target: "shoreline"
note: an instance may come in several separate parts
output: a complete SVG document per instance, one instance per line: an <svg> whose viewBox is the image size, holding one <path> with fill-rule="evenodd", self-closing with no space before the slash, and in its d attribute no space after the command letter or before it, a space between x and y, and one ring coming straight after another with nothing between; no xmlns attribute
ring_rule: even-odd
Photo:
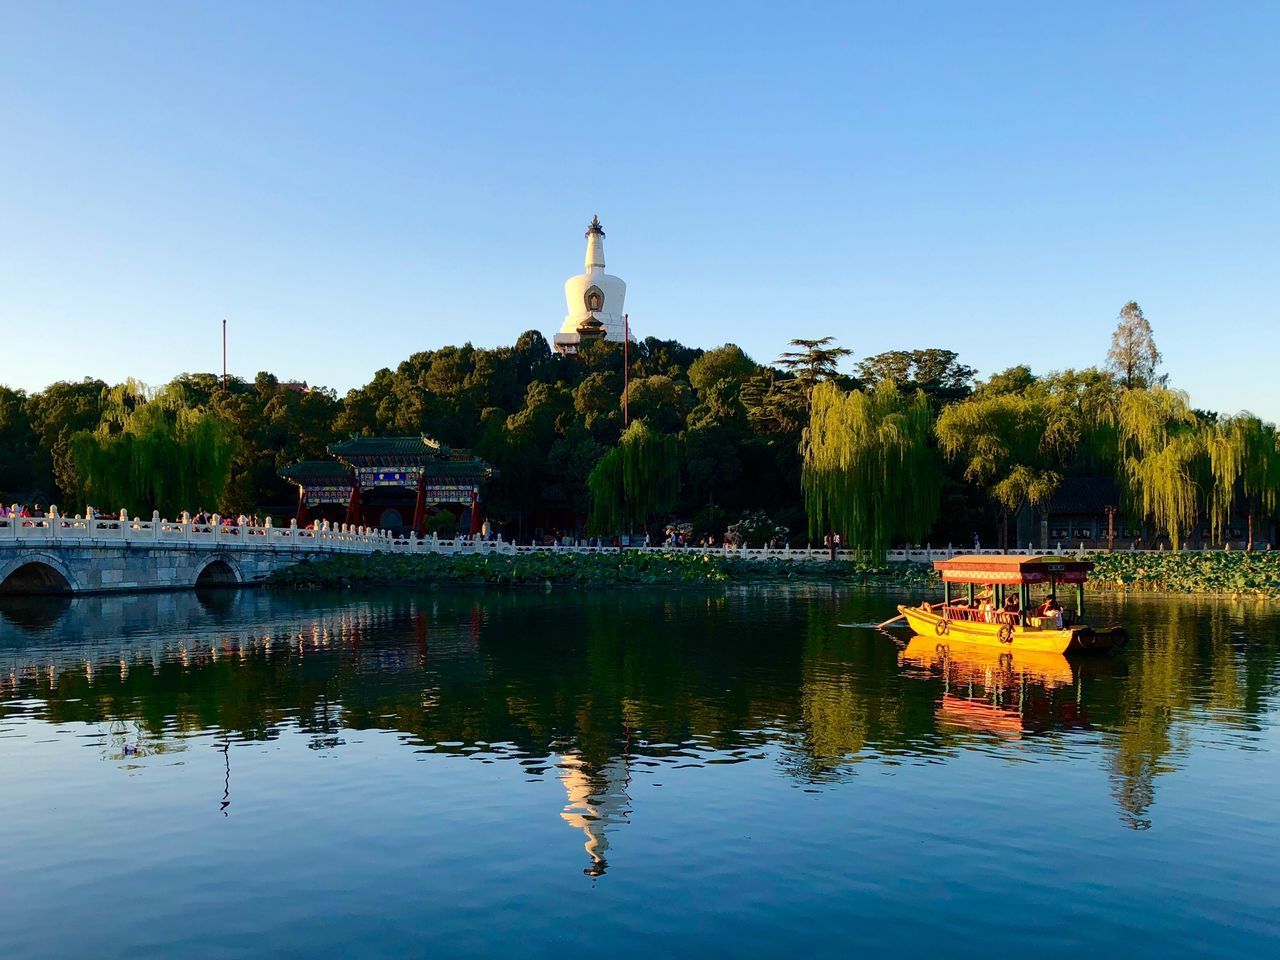
<svg viewBox="0 0 1280 960"><path fill-rule="evenodd" d="M454 586L547 587L555 586L618 587L720 586L789 583L804 583L933 590L941 583L929 568L904 564L866 564L849 561L746 560L730 556L672 552L642 554L624 553L547 555L344 555L306 560L273 574L264 584L272 589L329 589ZM1089 590L1101 594L1178 598L1200 597L1271 603L1280 600L1280 553L1276 552L1145 555L1112 554L1091 556L1095 566Z"/></svg>
<svg viewBox="0 0 1280 960"><path fill-rule="evenodd" d="M937 581L926 570L856 564L850 561L753 560L697 553L625 553L618 554L452 555L447 554L340 556L308 560L274 573L267 581L268 587L291 589L341 589L364 586L376 587L453 585L531 587L563 586L616 587L727 586L752 583L881 584L888 586L924 586Z"/></svg>

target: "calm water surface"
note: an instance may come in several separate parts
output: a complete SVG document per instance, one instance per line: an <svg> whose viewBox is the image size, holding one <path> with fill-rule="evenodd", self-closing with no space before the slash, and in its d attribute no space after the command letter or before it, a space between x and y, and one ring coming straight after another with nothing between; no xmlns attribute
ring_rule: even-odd
<svg viewBox="0 0 1280 960"><path fill-rule="evenodd" d="M1136 640L1122 656L1075 666L1060 658L1000 658L844 626L883 620L896 600L887 595L826 587L695 592L411 593L291 596L254 592L8 603L0 619L0 957L849 956L892 950L903 956L992 957L1015 949L1036 957L1276 955L1280 948L1279 618L1266 608L1215 601L1100 600L1093 620L1124 622Z"/></svg>

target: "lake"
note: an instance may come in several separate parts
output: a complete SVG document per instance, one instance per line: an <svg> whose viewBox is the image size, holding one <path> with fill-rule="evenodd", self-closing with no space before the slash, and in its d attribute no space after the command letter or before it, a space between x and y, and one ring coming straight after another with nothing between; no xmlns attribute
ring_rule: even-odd
<svg viewBox="0 0 1280 960"><path fill-rule="evenodd" d="M5 602L0 615L0 957L540 957L990 955L1168 957L1258 955L1280 951L1280 732L1280 618L1272 608L1220 600L1096 599L1090 620L1124 623L1134 638L1124 653L1096 662L977 653L855 626L887 619L899 597L871 590L793 586L723 590L441 591L295 595L254 591Z"/></svg>

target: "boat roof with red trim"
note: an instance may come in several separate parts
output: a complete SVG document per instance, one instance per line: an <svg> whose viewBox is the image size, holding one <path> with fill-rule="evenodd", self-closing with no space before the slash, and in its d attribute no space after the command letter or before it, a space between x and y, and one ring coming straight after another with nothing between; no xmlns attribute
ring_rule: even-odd
<svg viewBox="0 0 1280 960"><path fill-rule="evenodd" d="M1094 565L1091 561L1071 560L1056 556L1030 555L960 555L947 560L934 561L934 567L946 582L986 584L1032 584L1054 581L1064 583L1083 583Z"/></svg>

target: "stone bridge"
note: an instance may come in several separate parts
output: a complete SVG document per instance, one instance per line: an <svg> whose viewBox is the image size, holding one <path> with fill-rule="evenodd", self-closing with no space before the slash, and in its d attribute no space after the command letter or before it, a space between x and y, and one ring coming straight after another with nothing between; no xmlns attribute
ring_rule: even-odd
<svg viewBox="0 0 1280 960"><path fill-rule="evenodd" d="M321 554L389 552L398 541L387 532L358 527L325 524L319 529L310 529L222 525L218 523L170 522L154 516L149 520L104 517L70 518L51 513L47 518L0 518L0 593L15 594L120 592L222 585L247 585L263 581L275 570Z"/></svg>

